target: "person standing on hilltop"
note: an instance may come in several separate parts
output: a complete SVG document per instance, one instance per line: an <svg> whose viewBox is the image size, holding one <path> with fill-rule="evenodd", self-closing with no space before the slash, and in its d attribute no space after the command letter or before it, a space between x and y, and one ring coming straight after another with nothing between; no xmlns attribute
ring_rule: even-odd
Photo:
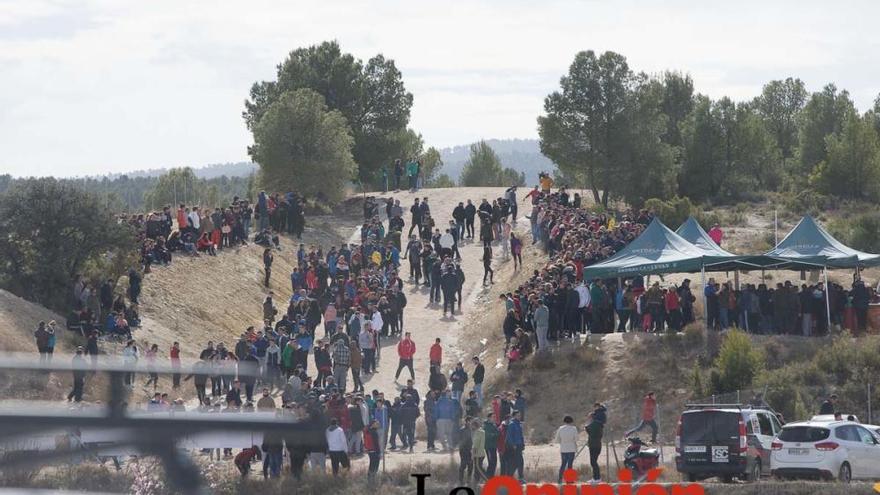
<svg viewBox="0 0 880 495"><path fill-rule="evenodd" d="M270 283L271 269L272 264L274 260L274 256L272 253L271 248L266 248L263 253L263 261L265 274L264 283L264 287L269 287Z"/></svg>
<svg viewBox="0 0 880 495"><path fill-rule="evenodd" d="M416 231L419 236L422 230L422 225L423 211L421 207L419 198L415 198L413 204L410 208L411 216L411 221L410 228L408 234L411 238L414 228Z"/></svg>
<svg viewBox="0 0 880 495"><path fill-rule="evenodd" d="M429 364L432 368L435 366L439 368L442 363L442 352L441 339L436 337L434 344L430 347L429 352Z"/></svg>
<svg viewBox="0 0 880 495"><path fill-rule="evenodd" d="M723 232L720 227L718 223L715 223L708 233L709 237L719 246L723 245L722 244L723 236Z"/></svg>
<svg viewBox="0 0 880 495"><path fill-rule="evenodd" d="M405 332L403 339L398 343L397 350L399 358L399 364L395 376L395 382L398 379L401 372L404 368L408 368L412 378L414 381L415 376L413 364L413 357L416 351L416 344L411 340L411 336L410 332Z"/></svg>
<svg viewBox="0 0 880 495"><path fill-rule="evenodd" d="M465 223L465 234L461 235L464 239L466 233L466 239L474 239L474 224L475 218L477 214L477 209L470 199L468 199L467 204L464 209Z"/></svg>

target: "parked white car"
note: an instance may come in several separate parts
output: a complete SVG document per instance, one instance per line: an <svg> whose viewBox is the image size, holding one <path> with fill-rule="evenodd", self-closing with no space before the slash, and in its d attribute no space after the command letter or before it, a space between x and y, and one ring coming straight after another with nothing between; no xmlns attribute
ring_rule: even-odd
<svg viewBox="0 0 880 495"><path fill-rule="evenodd" d="M807 478L836 479L842 482L848 482L854 479L880 479L880 441L866 426L850 421L811 421L787 423L772 442L771 467L771 474L779 478Z"/></svg>
<svg viewBox="0 0 880 495"><path fill-rule="evenodd" d="M817 415L812 417L809 421L818 422L831 422L835 421L835 415L831 414L826 414L824 415ZM842 420L846 420L853 421L858 423L859 421L858 417L854 415L850 414L841 414Z"/></svg>

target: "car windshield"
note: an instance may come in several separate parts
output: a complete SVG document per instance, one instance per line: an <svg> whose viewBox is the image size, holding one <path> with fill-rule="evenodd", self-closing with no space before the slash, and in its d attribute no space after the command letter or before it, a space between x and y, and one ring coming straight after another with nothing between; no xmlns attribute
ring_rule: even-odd
<svg viewBox="0 0 880 495"><path fill-rule="evenodd" d="M827 439L830 434L829 428L808 426L785 426L779 435L779 439L786 442L815 442Z"/></svg>
<svg viewBox="0 0 880 495"><path fill-rule="evenodd" d="M682 435L681 440L683 444L709 445L718 443L725 445L731 442L736 442L739 436L739 425L740 417L739 413L719 411L700 411L682 414Z"/></svg>

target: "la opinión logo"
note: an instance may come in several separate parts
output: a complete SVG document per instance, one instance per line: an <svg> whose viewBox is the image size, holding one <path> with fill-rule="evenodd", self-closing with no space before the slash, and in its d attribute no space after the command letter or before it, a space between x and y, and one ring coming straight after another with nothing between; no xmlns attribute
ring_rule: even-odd
<svg viewBox="0 0 880 495"><path fill-rule="evenodd" d="M618 482L614 484L585 482L578 484L578 472L570 468L563 473L564 483L560 484L526 484L524 488L516 478L509 476L494 476L486 481L481 490L480 495L706 495L703 485L693 483L684 485L678 484L668 484L664 485L656 483L663 469L653 469L648 472L644 481L634 483L632 471L628 469L618 470ZM430 475L429 473L410 474L417 479L417 495L425 495L426 480ZM477 495L473 488L460 485L450 490L449 495Z"/></svg>

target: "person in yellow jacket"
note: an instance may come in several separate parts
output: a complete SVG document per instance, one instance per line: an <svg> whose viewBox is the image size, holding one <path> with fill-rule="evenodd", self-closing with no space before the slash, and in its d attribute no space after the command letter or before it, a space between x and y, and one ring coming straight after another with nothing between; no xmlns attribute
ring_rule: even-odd
<svg viewBox="0 0 880 495"><path fill-rule="evenodd" d="M554 182L550 175L545 173L539 176L539 180L542 192L549 195L554 184Z"/></svg>

